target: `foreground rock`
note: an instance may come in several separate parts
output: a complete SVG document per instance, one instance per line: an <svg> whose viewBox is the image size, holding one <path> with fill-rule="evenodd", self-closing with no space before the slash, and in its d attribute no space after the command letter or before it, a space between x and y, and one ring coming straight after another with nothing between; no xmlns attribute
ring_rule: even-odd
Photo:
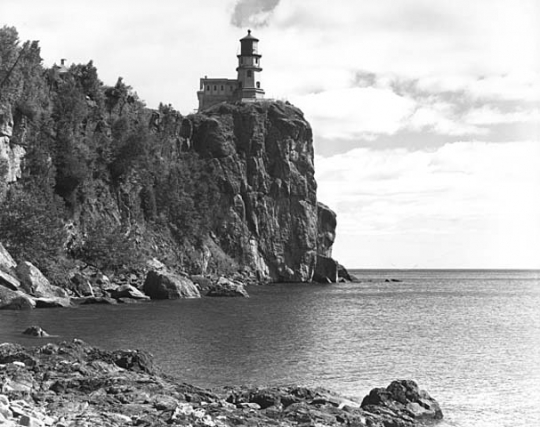
<svg viewBox="0 0 540 427"><path fill-rule="evenodd" d="M104 351L90 346L79 340L32 348L6 343L0 345L0 418L0 425L65 426L161 426L172 425L217 427L234 426L303 426L412 427L443 418L439 406L426 392L420 391L413 381L395 381L387 389L375 389L360 403L323 389L291 386L262 388L232 387L213 392L185 384L175 379L159 373L148 353L134 350Z"/></svg>

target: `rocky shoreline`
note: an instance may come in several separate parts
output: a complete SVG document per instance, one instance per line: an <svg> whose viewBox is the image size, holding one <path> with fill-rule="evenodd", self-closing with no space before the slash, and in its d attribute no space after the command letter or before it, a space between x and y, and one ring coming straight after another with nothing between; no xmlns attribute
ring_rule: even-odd
<svg viewBox="0 0 540 427"><path fill-rule="evenodd" d="M210 391L186 384L177 379L160 372L153 362L151 355L143 351L133 350L105 351L77 340L70 342L50 343L37 347L25 347L9 343L0 344L0 426L63 427L96 426L159 426L172 425L218 427L233 426L331 426L412 427L441 420L443 415L438 403L412 381L408 380L393 381L387 388L375 388L362 401L346 398L325 389L294 386L272 387L228 387Z"/></svg>
<svg viewBox="0 0 540 427"><path fill-rule="evenodd" d="M0 310L5 309L23 310L37 308L71 307L76 305L97 304L135 303L151 300L210 297L249 297L244 285L253 283L240 275L234 278L219 276L189 275L171 270L156 259L151 259L138 271L128 275L120 274L111 279L95 268L88 266L75 269L68 274L70 284L65 288L53 285L34 265L26 261L17 263L0 242Z"/></svg>

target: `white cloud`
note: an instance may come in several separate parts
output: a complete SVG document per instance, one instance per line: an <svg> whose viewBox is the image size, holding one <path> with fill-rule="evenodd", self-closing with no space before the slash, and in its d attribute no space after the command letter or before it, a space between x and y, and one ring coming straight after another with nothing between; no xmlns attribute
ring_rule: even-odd
<svg viewBox="0 0 540 427"><path fill-rule="evenodd" d="M338 238L334 255L350 266L389 267L388 261L380 261L385 257L374 249L368 257L369 250L366 246L385 248L385 255L403 267L412 267L404 259L426 268L447 267L540 267L540 260L537 255L540 250L540 169L536 166L540 155L540 142L510 142L503 144L476 142L460 142L445 145L435 150L423 150L409 151L404 149L378 150L363 148L327 158L317 157L316 164L319 199L334 208L338 215ZM417 252L410 256L411 244ZM357 257L358 252L364 253L363 258ZM463 245L471 249L464 252Z"/></svg>
<svg viewBox="0 0 540 427"><path fill-rule="evenodd" d="M325 91L321 93L305 95L292 98L293 103L302 108L308 118L314 125L317 135L323 138L351 138L366 134L392 134L401 128L403 120L411 114L414 104L412 100L398 95L388 89L369 88L350 88Z"/></svg>
<svg viewBox="0 0 540 427"><path fill-rule="evenodd" d="M410 118L407 124L407 128L416 131L429 131L435 133L449 135L476 135L488 133L487 129L475 126L474 123L462 121L456 111L456 107L450 103L446 102L434 102L419 106Z"/></svg>
<svg viewBox="0 0 540 427"><path fill-rule="evenodd" d="M465 119L467 123L475 125L485 125L503 123L535 123L540 124L540 109L536 108L526 110L522 108L514 111L504 112L499 109L484 105L479 108L473 109L466 114Z"/></svg>

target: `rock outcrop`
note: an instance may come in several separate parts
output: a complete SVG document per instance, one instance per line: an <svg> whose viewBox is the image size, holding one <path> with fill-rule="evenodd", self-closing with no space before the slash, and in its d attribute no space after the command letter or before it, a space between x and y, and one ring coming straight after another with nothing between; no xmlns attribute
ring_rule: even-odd
<svg viewBox="0 0 540 427"><path fill-rule="evenodd" d="M21 164L26 152L22 146L18 145L12 145L10 141L13 134L13 118L10 106L0 105L0 184L10 183L15 181L21 177ZM1 201L3 197L3 190L0 196Z"/></svg>
<svg viewBox="0 0 540 427"><path fill-rule="evenodd" d="M168 299L191 298L198 298L201 296L199 291L195 284L188 278L171 272L165 269L161 268L160 269L150 270L147 275L143 287L144 293L152 299Z"/></svg>
<svg viewBox="0 0 540 427"><path fill-rule="evenodd" d="M326 256L317 255L317 262L316 267L313 278L313 281L321 283L334 283L338 282L338 270L339 266L338 262L331 258Z"/></svg>
<svg viewBox="0 0 540 427"><path fill-rule="evenodd" d="M249 267L262 278L268 278L273 281L311 281L316 263L318 223L317 213L316 184L314 176L312 129L300 110L287 103L279 102L265 102L252 104L221 104L188 118L192 123L192 133L193 149L205 159L215 181L221 190L220 208L220 220L215 229L215 240L224 251L241 265Z"/></svg>
<svg viewBox="0 0 540 427"><path fill-rule="evenodd" d="M148 426L182 425L223 427L249 425L292 427L302 425L326 426L389 427L417 427L442 419L442 413L436 401L410 381L395 381L387 389L375 389L361 403L324 389L292 386L282 387L228 387L220 390L210 391L183 383L178 379L161 375L147 352L134 350L104 351L90 346L79 340L71 342L51 343L39 347L29 348L7 343L0 344L0 425L53 426L105 426L114 427L127 425Z"/></svg>
<svg viewBox="0 0 540 427"><path fill-rule="evenodd" d="M398 417L404 419L412 418L418 420L435 420L442 419L443 415L439 405L426 391L420 390L418 386L414 381L408 380L393 381L387 388L378 388L371 390L370 394L363 399L362 404L362 408L373 413L392 418Z"/></svg>
<svg viewBox="0 0 540 427"><path fill-rule="evenodd" d="M212 297L244 297L248 298L249 296L243 284L221 277L215 285L211 286L206 295Z"/></svg>
<svg viewBox="0 0 540 427"><path fill-rule="evenodd" d="M152 114L149 129L160 136L149 144L156 156L128 167L117 158L115 164L106 166L113 174L123 173L121 180L105 175L92 181L88 176L85 187L88 194L80 195L80 205L73 209L73 217L66 226L67 237L63 249L84 248L90 225L102 229L126 229L119 239L129 235L143 253L161 257L158 252L178 255L179 250L192 252L186 256L177 257L180 269L192 274L206 273L210 264L217 276L242 271L247 281L309 282L313 279L318 262L331 257L336 225L336 214L317 200L317 186L314 175L314 152L311 127L300 110L287 102L264 101L255 103L223 103L187 117L171 113L166 119L159 113ZM174 181L182 177L166 172L190 167L186 155L203 175L204 185L212 189L211 214L192 211L199 194L188 186L167 201L167 195L161 195L159 213L154 188L163 183L157 178L152 181L157 169ZM8 107L0 111L0 162L4 159L6 174L0 181L4 186L20 176L20 164L16 160L15 146L9 146L14 124ZM79 275L71 278L71 289L80 297L101 297ZM75 203L75 196L68 200L74 181L57 173L57 188L69 203ZM90 136L100 135L105 140L111 136L103 130L103 120L93 124L94 117L86 117L85 126ZM167 226L141 237L149 229L148 218L160 214L169 221ZM194 226L190 217L200 217L208 223ZM324 280L337 281L333 274L323 274ZM189 232L180 229L188 221L192 227ZM178 248L170 235L179 234ZM196 170L187 181L198 179ZM157 164L156 170L145 170L151 164ZM83 164L73 168L84 170ZM68 167L65 174L74 172ZM134 250L122 249L113 253ZM204 203L196 209L204 209ZM328 262L322 268L327 271Z"/></svg>

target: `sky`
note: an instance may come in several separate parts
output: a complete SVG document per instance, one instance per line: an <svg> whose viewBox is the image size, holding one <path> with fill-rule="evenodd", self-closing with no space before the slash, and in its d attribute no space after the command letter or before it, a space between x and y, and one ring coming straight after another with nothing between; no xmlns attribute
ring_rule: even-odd
<svg viewBox="0 0 540 427"><path fill-rule="evenodd" d="M112 86L120 75L151 108L163 101L186 115L198 108L196 94L201 76L236 78L238 41L250 29L258 39L263 69L260 80L268 98L287 100L302 109L313 128L318 199L338 213L338 227L333 256L348 268L540 268L540 1L536 0L270 0L1 0L0 25L16 26L21 40L39 40L46 67L66 58L68 64L94 62L104 83Z"/></svg>

